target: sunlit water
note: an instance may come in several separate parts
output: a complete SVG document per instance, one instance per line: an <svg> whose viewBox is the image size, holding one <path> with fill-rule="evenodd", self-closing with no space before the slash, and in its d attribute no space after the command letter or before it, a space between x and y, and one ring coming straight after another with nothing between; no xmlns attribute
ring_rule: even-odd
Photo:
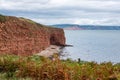
<svg viewBox="0 0 120 80"><path fill-rule="evenodd" d="M73 47L67 47L66 50L69 54L69 56L66 56L73 59L74 60L80 58L82 60L87 61L104 62L108 62L110 61L115 63L119 63L120 61L120 31L118 30L74 30L76 31L70 30L65 30L66 42L68 44L73 45Z"/></svg>

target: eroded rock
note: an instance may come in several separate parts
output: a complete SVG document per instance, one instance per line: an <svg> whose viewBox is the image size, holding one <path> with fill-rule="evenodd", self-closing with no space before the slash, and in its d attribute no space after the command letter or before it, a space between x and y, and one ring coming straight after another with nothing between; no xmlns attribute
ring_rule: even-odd
<svg viewBox="0 0 120 80"><path fill-rule="evenodd" d="M39 24L27 19L22 18L18 18L9 16L6 16L6 21L4 22L0 22L0 51L1 55L3 53L10 53L20 55L29 55L33 54L38 53L45 49L49 46L51 45L60 44L64 45L65 43L65 38L63 29L49 27L44 25Z"/></svg>

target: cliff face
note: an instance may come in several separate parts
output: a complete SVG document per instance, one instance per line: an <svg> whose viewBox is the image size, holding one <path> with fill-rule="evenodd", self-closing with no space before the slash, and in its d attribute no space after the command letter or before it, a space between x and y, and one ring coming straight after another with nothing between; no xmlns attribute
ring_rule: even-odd
<svg viewBox="0 0 120 80"><path fill-rule="evenodd" d="M52 44L55 45L57 44L58 45L62 44L63 46L65 43L65 38L63 29L55 28L48 27L34 22L30 20L22 18L19 18L7 16L4 17L4 15L1 19L5 18L3 19L5 20L0 20L0 53L10 53L20 55L29 55L40 52L41 51L48 47L48 46Z"/></svg>

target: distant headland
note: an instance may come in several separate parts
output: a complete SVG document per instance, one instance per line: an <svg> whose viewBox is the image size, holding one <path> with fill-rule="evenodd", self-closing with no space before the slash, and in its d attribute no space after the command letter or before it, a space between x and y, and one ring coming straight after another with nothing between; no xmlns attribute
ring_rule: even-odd
<svg viewBox="0 0 120 80"><path fill-rule="evenodd" d="M51 25L58 28L62 28L66 30L120 30L120 26L114 26L100 25L85 25L71 24L54 24L56 25Z"/></svg>

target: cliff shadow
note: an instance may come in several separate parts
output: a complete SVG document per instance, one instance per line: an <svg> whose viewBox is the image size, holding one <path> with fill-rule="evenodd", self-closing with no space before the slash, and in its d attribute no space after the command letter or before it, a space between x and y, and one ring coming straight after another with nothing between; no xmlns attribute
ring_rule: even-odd
<svg viewBox="0 0 120 80"><path fill-rule="evenodd" d="M57 39L55 36L51 36L50 39L50 44L53 45L60 45L60 41L59 43Z"/></svg>

